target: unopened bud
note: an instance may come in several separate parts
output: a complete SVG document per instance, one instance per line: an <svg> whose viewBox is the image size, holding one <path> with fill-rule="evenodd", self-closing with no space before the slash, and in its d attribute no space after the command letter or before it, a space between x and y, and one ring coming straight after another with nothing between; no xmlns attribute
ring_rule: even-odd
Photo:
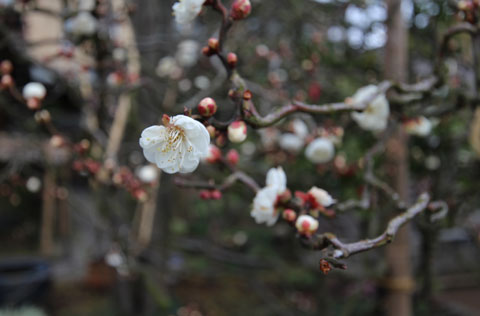
<svg viewBox="0 0 480 316"><path fill-rule="evenodd" d="M232 5L231 13L230 14L233 19L236 20L244 19L245 18L250 14L251 10L251 4L249 0L235 0L233 4Z"/></svg>
<svg viewBox="0 0 480 316"><path fill-rule="evenodd" d="M220 150L217 146L210 144L208 149L208 153L205 159L208 163L216 163L221 160L222 156L222 154Z"/></svg>
<svg viewBox="0 0 480 316"><path fill-rule="evenodd" d="M55 148L58 148L64 145L65 143L65 141L63 137L59 135L53 135L50 140L50 145Z"/></svg>
<svg viewBox="0 0 480 316"><path fill-rule="evenodd" d="M299 233L304 236L310 237L318 228L319 223L316 219L309 215L302 215L298 217L298 218L295 225Z"/></svg>
<svg viewBox="0 0 480 316"><path fill-rule="evenodd" d="M252 94L250 90L246 90L243 94L243 99L247 101L250 100L251 100L252 96Z"/></svg>
<svg viewBox="0 0 480 316"><path fill-rule="evenodd" d="M13 65L10 60L5 60L0 63L0 72L5 75L11 73L13 69Z"/></svg>
<svg viewBox="0 0 480 316"><path fill-rule="evenodd" d="M235 166L238 163L239 159L239 154L237 150L233 149L232 149L227 153L226 157L228 162L233 165Z"/></svg>
<svg viewBox="0 0 480 316"><path fill-rule="evenodd" d="M286 221L290 222L294 222L296 220L297 216L296 212L294 210L290 209L285 209L283 213L282 212L282 216Z"/></svg>
<svg viewBox="0 0 480 316"><path fill-rule="evenodd" d="M51 121L51 117L49 111L47 110L40 110L42 111L37 111L34 116L35 119L37 123L41 124L45 124L50 122Z"/></svg>
<svg viewBox="0 0 480 316"><path fill-rule="evenodd" d="M0 86L1 84L1 88L9 88L13 86L13 79L11 75L7 74L6 74L2 76Z"/></svg>
<svg viewBox="0 0 480 316"><path fill-rule="evenodd" d="M218 200L222 198L222 194L221 191L220 191L216 189L216 190L211 191L211 199Z"/></svg>
<svg viewBox="0 0 480 316"><path fill-rule="evenodd" d="M208 118L215 114L217 110L217 105L214 99L208 97L203 99L202 99L198 105L198 110L200 114L201 115Z"/></svg>
<svg viewBox="0 0 480 316"><path fill-rule="evenodd" d="M319 263L319 267L322 272L326 275L331 270L331 266L330 266L329 262L324 259L321 259Z"/></svg>
<svg viewBox="0 0 480 316"><path fill-rule="evenodd" d="M207 56L208 57L212 55L213 54L211 50L208 46L204 46L201 51L203 55Z"/></svg>
<svg viewBox="0 0 480 316"><path fill-rule="evenodd" d="M27 107L31 110L38 110L41 106L41 101L39 99L35 98L29 98L31 99L27 99Z"/></svg>
<svg viewBox="0 0 480 316"><path fill-rule="evenodd" d="M206 127L207 130L209 134L211 139L215 138L216 130L214 126L210 125Z"/></svg>
<svg viewBox="0 0 480 316"><path fill-rule="evenodd" d="M230 67L234 68L236 65L238 61L238 58L236 54L232 52L229 52L227 56L227 63L228 63Z"/></svg>
<svg viewBox="0 0 480 316"><path fill-rule="evenodd" d="M218 147L222 147L226 145L227 141L227 139L225 135L225 134L221 133L223 134L220 134L216 137L215 142Z"/></svg>
<svg viewBox="0 0 480 316"><path fill-rule="evenodd" d="M278 196L278 200L279 202L284 204L289 202L291 200L292 196L292 194L290 190L288 189L283 192L283 193Z"/></svg>
<svg viewBox="0 0 480 316"><path fill-rule="evenodd" d="M244 141L246 139L247 135L247 127L245 122L243 121L235 121L228 126L228 138L231 142L236 143L240 143Z"/></svg>
<svg viewBox="0 0 480 316"><path fill-rule="evenodd" d="M202 190L199 195L201 199L206 200L210 199L211 197L211 192L207 190Z"/></svg>
<svg viewBox="0 0 480 316"><path fill-rule="evenodd" d="M170 118L167 114L163 114L162 118L162 122L164 126L169 126L170 124Z"/></svg>
<svg viewBox="0 0 480 316"><path fill-rule="evenodd" d="M219 42L217 38L209 38L208 42L208 46L212 53L213 52L218 52L219 48Z"/></svg>

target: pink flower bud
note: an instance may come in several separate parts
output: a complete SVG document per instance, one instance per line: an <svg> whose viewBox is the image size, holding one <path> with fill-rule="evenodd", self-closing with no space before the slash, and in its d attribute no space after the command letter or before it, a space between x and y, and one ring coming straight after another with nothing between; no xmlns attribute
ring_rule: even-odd
<svg viewBox="0 0 480 316"><path fill-rule="evenodd" d="M201 115L205 117L210 117L216 113L217 109L217 105L214 99L213 99L209 97L202 99L198 105L198 110L200 114Z"/></svg>
<svg viewBox="0 0 480 316"><path fill-rule="evenodd" d="M286 221L290 222L294 222L296 219L297 215L295 211L291 209L285 209L283 213L282 212L282 216Z"/></svg>
<svg viewBox="0 0 480 316"><path fill-rule="evenodd" d="M226 156L227 160L230 164L235 165L238 163L239 158L239 154L237 150L233 149L231 149L227 154Z"/></svg>
<svg viewBox="0 0 480 316"><path fill-rule="evenodd" d="M232 5L231 14L230 12L231 17L235 20L240 20L245 18L250 14L251 10L251 5L250 0L235 0L233 4Z"/></svg>
<svg viewBox="0 0 480 316"><path fill-rule="evenodd" d="M202 190L199 195L201 199L206 200L211 199L211 192L207 190Z"/></svg>
<svg viewBox="0 0 480 316"><path fill-rule="evenodd" d="M232 52L229 52L227 56L227 63L228 63L230 67L234 68L236 65L238 61L238 58L236 54Z"/></svg>
<svg viewBox="0 0 480 316"><path fill-rule="evenodd" d="M39 99L35 98L31 98L27 100L27 107L31 110L38 110L41 106L41 101Z"/></svg>
<svg viewBox="0 0 480 316"><path fill-rule="evenodd" d="M55 148L58 148L64 145L65 143L65 141L63 137L59 135L53 135L50 140L50 145Z"/></svg>
<svg viewBox="0 0 480 316"><path fill-rule="evenodd" d="M221 191L218 190L214 190L210 192L211 196L211 199L217 200L221 199L222 195Z"/></svg>
<svg viewBox="0 0 480 316"><path fill-rule="evenodd" d="M9 60L5 60L0 63L0 72L3 74L10 74L12 72L13 68L13 64Z"/></svg>
<svg viewBox="0 0 480 316"><path fill-rule="evenodd" d="M6 74L2 76L0 86L1 84L1 88L9 88L13 86L13 79L11 75L7 74Z"/></svg>
<svg viewBox="0 0 480 316"><path fill-rule="evenodd" d="M302 215L298 217L298 218L295 225L297 229L298 232L302 235L309 237L318 229L318 222L316 219L309 215Z"/></svg>
<svg viewBox="0 0 480 316"><path fill-rule="evenodd" d="M217 52L219 49L219 43L218 39L214 38L209 38L208 43L208 47L209 47L211 52Z"/></svg>
<svg viewBox="0 0 480 316"><path fill-rule="evenodd" d="M228 138L231 142L236 143L240 143L244 141L246 139L247 135L247 127L245 122L241 121L235 121L228 126Z"/></svg>
<svg viewBox="0 0 480 316"><path fill-rule="evenodd" d="M222 154L220 150L217 146L210 144L209 146L207 158L206 156L205 160L209 163L216 163L221 160L222 156Z"/></svg>

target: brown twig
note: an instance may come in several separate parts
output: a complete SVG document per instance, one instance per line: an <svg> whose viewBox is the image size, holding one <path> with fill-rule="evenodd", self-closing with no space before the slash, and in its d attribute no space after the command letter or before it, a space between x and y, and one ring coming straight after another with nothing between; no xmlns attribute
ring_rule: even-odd
<svg viewBox="0 0 480 316"><path fill-rule="evenodd" d="M390 220L384 232L380 235L372 239L367 239L351 243L344 243L337 238L333 233L324 233L313 237L309 240L304 238L302 241L304 245L311 249L318 250L324 249L330 245L336 250L331 256L336 259L346 258L354 254L375 248L380 247L392 242L399 228L423 211L427 208L430 198L427 193L423 193L419 197L416 203L410 207L404 212Z"/></svg>

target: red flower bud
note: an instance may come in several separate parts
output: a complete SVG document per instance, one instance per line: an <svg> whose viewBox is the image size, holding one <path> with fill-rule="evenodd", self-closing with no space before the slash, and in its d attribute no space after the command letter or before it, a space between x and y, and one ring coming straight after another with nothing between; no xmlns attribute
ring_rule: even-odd
<svg viewBox="0 0 480 316"><path fill-rule="evenodd" d="M252 98L252 94L250 90L246 90L243 94L243 99L247 101L251 99Z"/></svg>
<svg viewBox="0 0 480 316"><path fill-rule="evenodd" d="M238 163L239 158L239 154L237 150L233 149L231 149L227 154L226 156L227 160L230 164L235 165Z"/></svg>
<svg viewBox="0 0 480 316"><path fill-rule="evenodd" d="M246 18L250 13L251 11L251 5L250 0L235 0L233 4L232 3L232 7L230 15L234 20L238 20Z"/></svg>
<svg viewBox="0 0 480 316"><path fill-rule="evenodd" d="M209 97L202 99L198 105L198 110L200 114L201 115L205 117L210 117L216 113L217 109L217 105L214 99L213 99Z"/></svg>
<svg viewBox="0 0 480 316"><path fill-rule="evenodd" d="M202 190L199 195L201 199L206 200L211 199L211 192L207 190Z"/></svg>

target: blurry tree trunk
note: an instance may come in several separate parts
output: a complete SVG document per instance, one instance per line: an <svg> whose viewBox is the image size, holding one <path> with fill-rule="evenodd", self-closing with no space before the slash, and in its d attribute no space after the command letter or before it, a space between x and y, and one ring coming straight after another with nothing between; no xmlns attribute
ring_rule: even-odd
<svg viewBox="0 0 480 316"><path fill-rule="evenodd" d="M409 225L405 225L398 233L393 243L385 249L387 269L387 294L385 302L386 315L393 316L407 316L412 315L412 280ZM408 60L408 30L401 12L401 6L402 0L387 0L388 20L387 19L388 38L385 50L385 78L397 81L403 81L407 78ZM400 125L387 144L386 149L387 160L386 165L387 171L392 182L391 184L403 200L408 203L408 191L409 185L407 136Z"/></svg>
<svg viewBox="0 0 480 316"><path fill-rule="evenodd" d="M55 211L55 193L56 189L54 171L50 168L46 168L43 180L42 209L42 219L40 237L40 251L42 255L48 256L52 255L53 251L53 237L54 233Z"/></svg>

